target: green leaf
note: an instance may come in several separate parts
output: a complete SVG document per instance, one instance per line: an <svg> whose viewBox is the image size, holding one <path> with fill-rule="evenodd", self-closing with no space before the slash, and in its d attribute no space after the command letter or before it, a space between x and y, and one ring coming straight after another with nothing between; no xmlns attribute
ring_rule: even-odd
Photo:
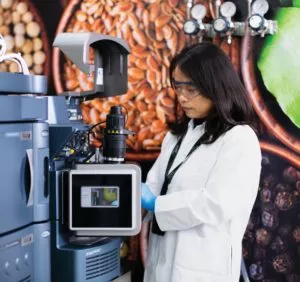
<svg viewBox="0 0 300 282"><path fill-rule="evenodd" d="M258 62L258 66L262 76L265 85L269 92L275 96L283 112L289 117L292 122L300 128L300 8L281 8L276 15L275 19L278 23L278 33L267 37L264 43Z"/></svg>
<svg viewBox="0 0 300 282"><path fill-rule="evenodd" d="M300 0L293 0L292 2L294 7L296 7L300 8Z"/></svg>

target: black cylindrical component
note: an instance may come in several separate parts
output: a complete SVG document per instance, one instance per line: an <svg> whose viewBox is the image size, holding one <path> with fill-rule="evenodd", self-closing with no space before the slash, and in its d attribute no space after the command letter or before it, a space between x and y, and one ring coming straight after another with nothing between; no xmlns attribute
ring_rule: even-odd
<svg viewBox="0 0 300 282"><path fill-rule="evenodd" d="M122 115L121 107L119 106L113 106L113 108L112 106L109 114L108 114L106 122L106 131L111 130L116 130L123 131L125 124L125 119L123 113Z"/></svg>
<svg viewBox="0 0 300 282"><path fill-rule="evenodd" d="M128 134L124 133L125 119L120 106L112 106L110 112L107 116L106 123L106 128L104 132L103 147L103 155L105 163L120 163L124 162L125 158L126 150L126 140Z"/></svg>
<svg viewBox="0 0 300 282"><path fill-rule="evenodd" d="M103 152L104 162L107 163L120 163L124 162L125 158L126 148L126 135L118 134L107 134L104 136L103 143Z"/></svg>

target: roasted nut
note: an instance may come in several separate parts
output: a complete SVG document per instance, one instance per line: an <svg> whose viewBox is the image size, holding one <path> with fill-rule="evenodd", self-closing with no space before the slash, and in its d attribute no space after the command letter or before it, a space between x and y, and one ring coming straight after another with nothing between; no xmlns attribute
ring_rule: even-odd
<svg viewBox="0 0 300 282"><path fill-rule="evenodd" d="M148 41L147 43L147 39L146 37L142 30L137 29L135 30L134 30L132 34L135 41L141 45L141 46L146 47L147 47Z"/></svg>
<svg viewBox="0 0 300 282"><path fill-rule="evenodd" d="M14 26L14 30L13 30L16 35L24 35L25 33L25 25L22 23L18 23Z"/></svg>
<svg viewBox="0 0 300 282"><path fill-rule="evenodd" d="M9 72L10 72L14 73L19 71L18 65L17 64L13 62L14 63L10 63L9 66Z"/></svg>
<svg viewBox="0 0 300 282"><path fill-rule="evenodd" d="M33 59L31 55L32 54L24 54L23 57L27 64L29 68L33 65Z"/></svg>
<svg viewBox="0 0 300 282"><path fill-rule="evenodd" d="M157 72L159 71L159 67L157 62L153 56L148 56L146 61L149 68L153 71Z"/></svg>
<svg viewBox="0 0 300 282"><path fill-rule="evenodd" d="M144 71L138 68L129 68L128 71L128 75L134 79L135 80L140 80L144 78L145 76L145 75Z"/></svg>
<svg viewBox="0 0 300 282"><path fill-rule="evenodd" d="M91 121L92 124L96 124L96 123L100 122L100 117L99 113L95 108L91 108L90 110L90 114L89 114Z"/></svg>
<svg viewBox="0 0 300 282"><path fill-rule="evenodd" d="M0 29L0 34L3 36L5 36L9 34L9 28L6 26L1 26Z"/></svg>
<svg viewBox="0 0 300 282"><path fill-rule="evenodd" d="M17 12L13 12L12 15L12 23L15 24L19 23L21 20L21 15ZM1 26L2 24L4 23L0 21Z"/></svg>
<svg viewBox="0 0 300 282"><path fill-rule="evenodd" d="M160 12L160 5L158 3L154 3L150 5L150 19L153 23L158 16L159 16Z"/></svg>
<svg viewBox="0 0 300 282"><path fill-rule="evenodd" d="M26 25L26 33L27 33L29 37L33 38L38 36L40 32L40 27L37 22L31 22Z"/></svg>
<svg viewBox="0 0 300 282"><path fill-rule="evenodd" d="M38 65L40 65L44 63L46 59L46 56L44 52L42 51L38 51L34 53L33 56L33 62Z"/></svg>
<svg viewBox="0 0 300 282"><path fill-rule="evenodd" d="M6 25L10 25L12 21L12 16L9 10L6 10L3 14L3 18L5 26Z"/></svg>
<svg viewBox="0 0 300 282"><path fill-rule="evenodd" d="M165 130L166 128L166 124L164 123L160 120L154 120L152 123L150 128L151 132L155 133L159 133Z"/></svg>
<svg viewBox="0 0 300 282"><path fill-rule="evenodd" d="M164 26L170 21L172 17L169 15L163 15L161 16L154 20L156 21L154 22L156 27L159 28Z"/></svg>
<svg viewBox="0 0 300 282"><path fill-rule="evenodd" d="M3 37L5 38L4 39L6 43L7 47L7 51L11 51L14 47L14 40L12 36L11 35L7 35Z"/></svg>
<svg viewBox="0 0 300 282"><path fill-rule="evenodd" d="M12 6L13 2L13 0L1 0L1 5L4 9L8 9Z"/></svg>
<svg viewBox="0 0 300 282"><path fill-rule="evenodd" d="M42 74L43 72L43 65L35 64L33 68L35 74Z"/></svg>
<svg viewBox="0 0 300 282"><path fill-rule="evenodd" d="M16 35L14 41L15 39L15 44L16 48L20 49L24 44L25 42L25 37L22 35Z"/></svg>
<svg viewBox="0 0 300 282"><path fill-rule="evenodd" d="M140 112L142 112L146 111L148 107L146 103L142 101L138 101L136 104L137 108Z"/></svg>
<svg viewBox="0 0 300 282"><path fill-rule="evenodd" d="M31 40L29 39L28 38L25 42L25 43L22 48L22 52L25 54L31 53L33 49L33 44Z"/></svg>
<svg viewBox="0 0 300 282"><path fill-rule="evenodd" d="M17 4L16 8L17 12L18 12L22 15L28 11L28 7L27 3L23 2L21 2Z"/></svg>
<svg viewBox="0 0 300 282"><path fill-rule="evenodd" d="M33 21L33 16L31 12L29 11L28 11L22 15L22 21L26 24L31 23L29 22Z"/></svg>
<svg viewBox="0 0 300 282"><path fill-rule="evenodd" d="M76 16L76 17L79 22L83 22L86 21L87 18L87 14L82 11L77 11Z"/></svg>
<svg viewBox="0 0 300 282"><path fill-rule="evenodd" d="M134 6L133 3L127 2L120 2L115 6L114 6L110 13L112 16L116 16L120 14L121 13L129 13L133 10Z"/></svg>
<svg viewBox="0 0 300 282"><path fill-rule="evenodd" d="M0 72L6 72L7 70L7 66L6 65L2 63L1 65L0 63Z"/></svg>
<svg viewBox="0 0 300 282"><path fill-rule="evenodd" d="M36 51L40 51L42 49L43 45L43 43L41 39L37 37L33 39L33 50Z"/></svg>

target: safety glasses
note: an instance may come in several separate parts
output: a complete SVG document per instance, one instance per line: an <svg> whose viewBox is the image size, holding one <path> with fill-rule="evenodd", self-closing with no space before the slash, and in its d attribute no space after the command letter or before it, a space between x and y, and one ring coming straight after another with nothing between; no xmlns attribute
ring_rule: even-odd
<svg viewBox="0 0 300 282"><path fill-rule="evenodd" d="M193 83L194 82L185 82L177 81L173 79L172 83L175 91L177 95L182 95L188 99L191 99L199 95L200 93L200 92L195 86Z"/></svg>

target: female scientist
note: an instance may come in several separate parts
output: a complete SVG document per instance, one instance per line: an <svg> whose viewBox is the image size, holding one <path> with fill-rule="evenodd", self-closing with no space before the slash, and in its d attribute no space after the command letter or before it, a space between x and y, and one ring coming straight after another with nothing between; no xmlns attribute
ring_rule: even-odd
<svg viewBox="0 0 300 282"><path fill-rule="evenodd" d="M242 240L258 190L261 166L261 153L258 139L253 129L254 122L253 113L244 88L227 55L215 45L208 43L201 43L184 48L172 61L170 68L170 79L180 105L184 113L183 117L178 117L175 124L170 125L170 129L163 142L160 155L148 174L146 182L142 184L142 207L153 213L152 229L149 240L147 263L143 282L239 282L242 250Z"/></svg>

